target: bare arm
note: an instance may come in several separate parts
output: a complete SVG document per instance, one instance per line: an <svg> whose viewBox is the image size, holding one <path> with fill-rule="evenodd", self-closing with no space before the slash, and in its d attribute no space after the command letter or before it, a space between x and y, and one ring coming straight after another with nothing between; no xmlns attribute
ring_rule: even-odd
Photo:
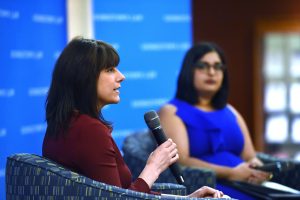
<svg viewBox="0 0 300 200"><path fill-rule="evenodd" d="M179 162L184 165L189 166L207 168L209 168L215 171L218 177L223 178L229 178L230 175L232 170L231 168L217 165L206 162L197 158L191 157L189 153L189 144L187 132L186 128L184 124L180 118L175 114L176 112L176 107L173 106L168 104L161 108L159 112L160 117L162 126L165 131L167 136L173 139L173 140L177 145L178 152L180 156L179 158Z"/></svg>
<svg viewBox="0 0 300 200"><path fill-rule="evenodd" d="M231 106L229 106L229 107L237 117L237 121L241 129L242 133L244 137L244 141L245 141L243 150L241 155L243 159L247 162L248 166L258 166L263 165L262 161L259 160L256 156L255 150L252 142L248 128L245 121L241 115L236 109ZM269 180L270 174L265 172L260 171L251 169L251 173L249 177L246 180L249 182L256 183L260 183L264 181Z"/></svg>
<svg viewBox="0 0 300 200"><path fill-rule="evenodd" d="M252 160L257 159L258 161L256 162L260 162L256 157L256 155L254 147L251 139L250 136L249 130L245 122L245 121L238 111L233 107L231 106L228 107L233 111L233 113L236 115L238 123L240 127L243 134L245 143L244 146L241 157L246 161L249 162Z"/></svg>

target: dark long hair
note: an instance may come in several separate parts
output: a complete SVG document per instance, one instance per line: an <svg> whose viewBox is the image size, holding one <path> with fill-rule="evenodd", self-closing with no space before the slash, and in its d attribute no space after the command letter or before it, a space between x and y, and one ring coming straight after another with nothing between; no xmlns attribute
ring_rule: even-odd
<svg viewBox="0 0 300 200"><path fill-rule="evenodd" d="M57 136L60 134L64 134L69 127L71 118L75 111L82 114L86 114L93 118L98 119L105 123L107 126L111 127L111 124L104 119L101 112L97 106L98 102L97 93L97 81L101 71L107 68L113 67L119 65L119 56L115 49L112 46L101 41L89 39L85 39L81 37L76 37L66 46L56 62L52 76L52 79L46 102L46 120L48 125L46 132L46 136Z"/></svg>
<svg viewBox="0 0 300 200"><path fill-rule="evenodd" d="M191 105L195 105L198 101L198 93L194 85L194 79L195 63L200 59L206 54L210 52L216 52L219 56L221 60L222 64L226 65L226 61L224 53L220 47L215 44L211 42L203 42L195 45L189 49L184 58L181 68L179 76L177 82L177 88L175 97L179 99L183 100L191 104ZM228 97L228 93L229 87L228 80L227 65L223 71L223 80L221 86L219 90L215 95L212 100L212 106L216 109L220 109L225 107L227 103Z"/></svg>

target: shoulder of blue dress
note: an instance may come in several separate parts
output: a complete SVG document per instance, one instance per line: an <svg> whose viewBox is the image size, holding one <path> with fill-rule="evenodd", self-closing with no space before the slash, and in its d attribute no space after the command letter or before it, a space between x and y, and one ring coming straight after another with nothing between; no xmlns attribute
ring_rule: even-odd
<svg viewBox="0 0 300 200"><path fill-rule="evenodd" d="M169 104L173 105L177 107L178 103L178 99L174 98L172 99L166 103Z"/></svg>
<svg viewBox="0 0 300 200"><path fill-rule="evenodd" d="M229 104L225 104L227 105L222 109L227 110L228 110L232 112L231 107Z"/></svg>
<svg viewBox="0 0 300 200"><path fill-rule="evenodd" d="M194 107L190 105L190 104L185 101L175 98L174 98L172 99L168 102L168 103L176 107L177 109L176 113L177 115L181 115L187 112L190 112L192 107L193 110Z"/></svg>
<svg viewBox="0 0 300 200"><path fill-rule="evenodd" d="M227 104L222 110L235 118L237 117L231 105L229 104Z"/></svg>

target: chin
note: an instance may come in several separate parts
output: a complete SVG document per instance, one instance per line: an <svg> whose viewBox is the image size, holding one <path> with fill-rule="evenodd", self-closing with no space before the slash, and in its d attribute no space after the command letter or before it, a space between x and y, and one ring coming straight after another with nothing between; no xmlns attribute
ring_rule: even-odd
<svg viewBox="0 0 300 200"><path fill-rule="evenodd" d="M120 99L116 99L112 101L111 104L118 104L120 101Z"/></svg>
<svg viewBox="0 0 300 200"><path fill-rule="evenodd" d="M206 88L207 93L208 92L212 92L215 93L221 88L217 87L213 87L209 88Z"/></svg>
<svg viewBox="0 0 300 200"><path fill-rule="evenodd" d="M207 89L208 90L203 90L202 93L205 94L212 96L213 96L219 91L215 90L211 90Z"/></svg>

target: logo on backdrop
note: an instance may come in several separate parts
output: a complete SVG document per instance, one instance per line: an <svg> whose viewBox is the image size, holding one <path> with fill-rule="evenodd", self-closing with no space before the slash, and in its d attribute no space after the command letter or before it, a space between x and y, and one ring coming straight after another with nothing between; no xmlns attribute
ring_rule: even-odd
<svg viewBox="0 0 300 200"><path fill-rule="evenodd" d="M170 99L168 98L157 98L155 99L146 99L132 100L130 104L131 107L135 109L138 108L149 108L158 107L162 105L168 101Z"/></svg>
<svg viewBox="0 0 300 200"><path fill-rule="evenodd" d="M190 46L190 43L188 42L179 42L181 43L175 42L154 42L150 43L143 43L140 45L140 49L143 51L175 51L180 50L178 51L183 51L187 50Z"/></svg>
<svg viewBox="0 0 300 200"><path fill-rule="evenodd" d="M167 15L163 15L163 21L167 23L187 23L191 22L191 17L190 15L178 14L165 14Z"/></svg>
<svg viewBox="0 0 300 200"><path fill-rule="evenodd" d="M13 59L31 59L38 60L43 58L44 56L44 55L43 51L39 51L25 50L11 50L10 53L10 58Z"/></svg>
<svg viewBox="0 0 300 200"><path fill-rule="evenodd" d="M128 71L122 72L125 76L126 77L126 81L131 80L139 80L137 79L144 80L149 80L156 79L157 77L157 71L155 70L151 70L149 71Z"/></svg>
<svg viewBox="0 0 300 200"><path fill-rule="evenodd" d="M63 23L64 22L64 18L61 16L48 15L42 14L34 14L32 17L33 22L38 23L48 24L52 24L56 25L55 24L59 25Z"/></svg>
<svg viewBox="0 0 300 200"><path fill-rule="evenodd" d="M22 126L20 129L21 136L22 135L26 135L40 133L45 133L47 126L47 124L45 123L40 123L42 124L37 124Z"/></svg>
<svg viewBox="0 0 300 200"><path fill-rule="evenodd" d="M14 88L11 88L7 89L0 89L0 97L8 97L9 98L15 96L15 89Z"/></svg>
<svg viewBox="0 0 300 200"><path fill-rule="evenodd" d="M48 85L47 87L41 87L29 88L28 91L28 96L46 96L49 89Z"/></svg>
<svg viewBox="0 0 300 200"><path fill-rule="evenodd" d="M5 137L7 133L6 129L0 129L0 137Z"/></svg>
<svg viewBox="0 0 300 200"><path fill-rule="evenodd" d="M20 15L19 11L12 10L8 10L0 9L0 18L5 18L13 20L19 19Z"/></svg>
<svg viewBox="0 0 300 200"><path fill-rule="evenodd" d="M99 14L94 14L94 16L93 16L95 21L106 22L135 22L133 23L142 22L144 20L144 16L141 14L133 14L117 13L119 14L111 13L103 13Z"/></svg>

